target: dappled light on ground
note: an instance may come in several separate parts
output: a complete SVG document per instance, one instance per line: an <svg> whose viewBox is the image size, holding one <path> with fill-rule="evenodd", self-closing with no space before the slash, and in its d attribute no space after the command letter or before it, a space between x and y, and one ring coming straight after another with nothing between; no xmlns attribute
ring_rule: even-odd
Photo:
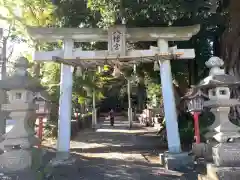
<svg viewBox="0 0 240 180"><path fill-rule="evenodd" d="M137 153L127 154L125 153L123 154L119 152L100 153L81 153L72 151L74 152L72 153L78 154L84 157L95 158L102 158L107 160L108 159L116 160L133 161L140 161L144 162L145 160L141 153L135 154Z"/></svg>
<svg viewBox="0 0 240 180"><path fill-rule="evenodd" d="M81 131L78 134L71 142L71 153L77 160L73 166L67 167L59 167L54 169L55 179L62 180L62 177L67 177L72 180L84 179L91 180L101 179L108 180L138 180L142 179L161 180L175 180L180 179L184 180L185 176L179 172L169 171L160 166L159 157L159 153L167 150L166 144L163 144L158 137L154 128L148 128L141 126L135 121L132 129L129 129L127 118L120 117L122 118L117 117L113 128L107 120L100 122L98 127L95 131L90 129ZM52 141L51 147L56 147L56 141ZM75 178L74 174L78 174L78 178ZM195 177L190 179L196 179Z"/></svg>
<svg viewBox="0 0 240 180"><path fill-rule="evenodd" d="M97 132L115 132L124 133L131 134L142 133L145 131L141 130L135 130L121 129L116 129L112 128L106 129L107 128L103 129L98 129Z"/></svg>
<svg viewBox="0 0 240 180"><path fill-rule="evenodd" d="M153 165L147 162L140 158L139 159L129 160L130 154L121 159L119 157L123 156L120 154L115 154L111 153L114 157L115 155L119 156L114 158L104 157L91 157L83 156L79 154L75 157L80 157L78 158L84 160L78 163L81 163L81 167L76 169L81 175L79 179L88 179L93 180L97 179L112 180L116 179L123 180L138 180L142 179L165 180L169 180L178 179L183 177L181 173L171 171L167 171L163 168L159 166Z"/></svg>

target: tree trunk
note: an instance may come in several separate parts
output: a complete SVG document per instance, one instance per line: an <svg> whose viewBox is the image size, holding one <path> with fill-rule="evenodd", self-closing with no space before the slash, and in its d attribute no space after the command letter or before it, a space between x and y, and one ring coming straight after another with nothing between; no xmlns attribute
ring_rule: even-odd
<svg viewBox="0 0 240 180"><path fill-rule="evenodd" d="M240 19L240 1L238 0L231 0L228 9L229 14L228 15L228 20L226 24L226 28L221 40L221 56L225 62L225 66L226 70L227 73L235 76L240 82ZM231 121L232 119L235 124L239 124L240 122L240 108L235 107L237 108L232 108L231 112L230 113ZM232 91L232 96L237 98L240 97L240 88L239 88Z"/></svg>

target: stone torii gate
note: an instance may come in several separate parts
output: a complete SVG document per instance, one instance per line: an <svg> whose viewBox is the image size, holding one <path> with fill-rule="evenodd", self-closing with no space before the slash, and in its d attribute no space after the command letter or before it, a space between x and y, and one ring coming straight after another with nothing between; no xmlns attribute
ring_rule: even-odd
<svg viewBox="0 0 240 180"><path fill-rule="evenodd" d="M103 66L106 62L112 66L116 65L121 67L129 66L131 67L135 64L147 62L158 62L160 66L160 74L162 85L162 91L164 103L164 107L166 122L169 153L181 153L181 148L179 135L175 100L172 82L172 77L170 59L191 59L195 58L195 54L194 49L185 49L169 48L168 41L186 41L199 32L200 26L198 25L182 27L167 27L131 28L127 28L123 25L118 25L105 30L96 28L50 28L28 27L29 34L36 40L46 42L56 42L62 39L63 43L63 49L45 52L46 51L38 51L33 54L33 59L40 62L48 62L53 61L61 63L61 79L60 88L61 94L59 102L59 121L58 144L58 151L69 152L70 146L70 131L71 109L72 83L72 76L73 70L72 66L89 67ZM108 50L98 51L84 51L80 48L74 48L74 42L99 42L97 41L108 42ZM127 41L133 42L142 41L157 41L157 47L151 47L147 50L127 50L126 45Z"/></svg>

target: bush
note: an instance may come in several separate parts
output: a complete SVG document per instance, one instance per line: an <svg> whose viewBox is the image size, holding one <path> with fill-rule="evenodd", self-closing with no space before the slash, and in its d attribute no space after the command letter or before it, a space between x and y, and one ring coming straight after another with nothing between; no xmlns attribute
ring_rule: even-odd
<svg viewBox="0 0 240 180"><path fill-rule="evenodd" d="M180 136L181 144L188 145L192 144L192 143L194 140L194 126L193 119L190 113L183 112L181 113L180 114L178 118L178 122L179 132Z"/></svg>
<svg viewBox="0 0 240 180"><path fill-rule="evenodd" d="M186 112L182 112L179 116L179 131L182 145L183 144L191 144L193 141L194 143L194 121L193 117L190 113ZM207 132L208 131L207 128L208 127L213 123L215 119L213 114L209 111L208 110L204 110L202 114L199 117L199 124L201 141L204 142L206 141L204 136Z"/></svg>
<svg viewBox="0 0 240 180"><path fill-rule="evenodd" d="M57 137L58 130L57 125L52 124L49 120L46 124L46 126L44 128L44 137L48 137L55 138Z"/></svg>

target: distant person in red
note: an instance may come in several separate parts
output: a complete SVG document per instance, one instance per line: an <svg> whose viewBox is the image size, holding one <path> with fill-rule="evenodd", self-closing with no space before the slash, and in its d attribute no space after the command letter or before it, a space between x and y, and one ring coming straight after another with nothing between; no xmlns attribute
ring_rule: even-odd
<svg viewBox="0 0 240 180"><path fill-rule="evenodd" d="M114 124L114 112L112 108L109 113L110 123L112 127Z"/></svg>

